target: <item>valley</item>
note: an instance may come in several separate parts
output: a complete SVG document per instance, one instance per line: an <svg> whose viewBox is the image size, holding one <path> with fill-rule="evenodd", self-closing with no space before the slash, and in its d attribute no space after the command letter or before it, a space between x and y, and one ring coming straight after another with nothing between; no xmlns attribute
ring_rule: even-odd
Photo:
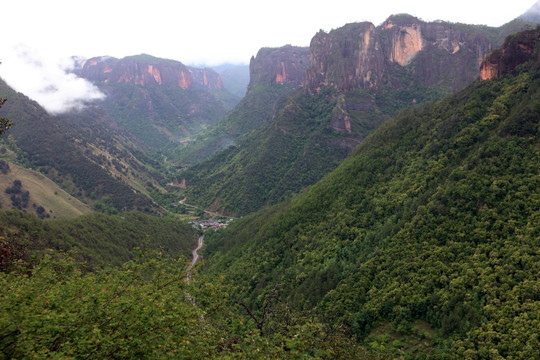
<svg viewBox="0 0 540 360"><path fill-rule="evenodd" d="M65 112L52 112L0 78L1 117L14 123L0 135L0 353L0 358L225 359L532 359L540 357L540 57L539 2L529 12L499 27L424 20L408 14L393 14L380 23L354 22L314 33L308 46L261 47L246 65L195 66L153 55L73 57L64 75L90 84L101 95Z"/></svg>

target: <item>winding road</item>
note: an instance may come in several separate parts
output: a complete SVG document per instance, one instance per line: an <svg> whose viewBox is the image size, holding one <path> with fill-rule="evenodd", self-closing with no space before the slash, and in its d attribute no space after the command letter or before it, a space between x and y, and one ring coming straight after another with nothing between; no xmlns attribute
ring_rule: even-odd
<svg viewBox="0 0 540 360"><path fill-rule="evenodd" d="M191 269L195 264L198 260L200 256L199 256L198 252L202 247L204 243L204 235L201 235L198 239L197 246L192 252L192 258L191 263L189 269Z"/></svg>

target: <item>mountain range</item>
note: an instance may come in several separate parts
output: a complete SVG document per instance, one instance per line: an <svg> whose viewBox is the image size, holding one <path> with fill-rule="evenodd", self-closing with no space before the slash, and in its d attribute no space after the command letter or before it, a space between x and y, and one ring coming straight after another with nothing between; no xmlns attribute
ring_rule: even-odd
<svg viewBox="0 0 540 360"><path fill-rule="evenodd" d="M447 358L525 358L540 353L535 333L539 325L538 259L540 206L539 198L540 162L538 120L540 116L540 60L538 56L540 30L530 30L507 38L502 50L491 53L483 64L491 64L496 60L504 70L491 80L479 81L436 103L402 112L365 139L337 169L303 193L287 201L234 222L226 231L208 235L205 253L207 261L202 271L214 277L225 273L236 297L254 308L260 307L265 296L279 284L281 300L301 311L312 311L332 323L344 326L368 347L395 357L406 352L410 357ZM520 66L516 66L515 57L521 58Z"/></svg>
<svg viewBox="0 0 540 360"><path fill-rule="evenodd" d="M247 95L235 109L208 131L202 133L192 147L188 146L179 152L179 158L184 164L191 160L198 161L227 146L232 145L222 152L180 173L177 179L188 186L184 193L191 201L228 215L244 215L265 206L277 203L313 184L333 169L370 133L400 110L439 99L461 88L480 77L480 64L489 52L500 45L506 36L522 28L531 27L530 23L517 19L499 28L439 22L428 23L408 15L394 15L378 27L366 22L349 24L328 33L320 32L313 37L309 49L287 46L275 49L262 49L250 63L251 79ZM252 104L265 103L265 107L256 106L257 112L251 110ZM262 86L282 91L257 91Z"/></svg>
<svg viewBox="0 0 540 360"><path fill-rule="evenodd" d="M245 83L245 67L200 68L143 54L124 58L98 57L80 61L74 71L107 96L76 111L53 115L0 79L1 114L15 123L0 139L0 326L0 358L46 357L244 359L526 359L539 357L540 299L540 145L540 26L527 21L536 13L534 9L500 28L440 22L426 22L406 14L393 15L378 27L366 21L315 34L309 47L262 48L249 62L249 83ZM202 230L203 219L220 215L232 215L215 230ZM236 74L227 80L230 91L224 86L227 68ZM204 243L200 262L195 255Z"/></svg>

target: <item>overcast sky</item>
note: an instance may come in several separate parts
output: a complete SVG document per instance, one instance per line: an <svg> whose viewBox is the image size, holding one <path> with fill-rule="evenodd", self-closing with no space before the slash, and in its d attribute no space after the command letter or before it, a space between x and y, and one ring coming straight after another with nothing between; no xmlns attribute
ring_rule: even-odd
<svg viewBox="0 0 540 360"><path fill-rule="evenodd" d="M261 47L275 47L288 44L306 46L318 30L329 31L350 22L369 21L379 26L390 14L408 13L427 21L439 20L495 26L499 26L526 12L537 1L533 0L455 0L451 1L417 0L240 0L93 0L89 1L71 0L5 0L0 8L0 22L2 26L2 44L0 52L0 76L12 86L25 93L30 91L19 86L31 76L39 76L31 71L23 71L23 67L39 65L42 70L57 62L60 57L78 56L89 57L107 55L117 57L146 53L154 56L178 60L186 64L248 63Z"/></svg>

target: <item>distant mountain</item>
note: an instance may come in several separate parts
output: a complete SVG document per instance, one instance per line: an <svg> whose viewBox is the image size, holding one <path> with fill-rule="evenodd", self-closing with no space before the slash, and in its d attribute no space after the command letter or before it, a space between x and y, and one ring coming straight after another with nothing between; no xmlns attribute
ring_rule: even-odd
<svg viewBox="0 0 540 360"><path fill-rule="evenodd" d="M133 134L147 145L157 149L174 143L185 137L193 136L206 127L220 119L240 100L225 90L220 77L216 72L209 68L203 69L191 68L177 61L156 58L148 55L139 55L119 59L108 57L89 58L75 73L90 81L99 87L106 95L102 105L110 116L122 127Z"/></svg>
<svg viewBox="0 0 540 360"><path fill-rule="evenodd" d="M224 88L232 94L237 96L242 99L246 94L247 86L249 83L249 66L247 65L223 64L218 66L212 66L212 69L216 71L220 76L222 80Z"/></svg>
<svg viewBox="0 0 540 360"><path fill-rule="evenodd" d="M540 1L537 1L529 10L519 17L521 19L527 21L536 23L540 23Z"/></svg>
<svg viewBox="0 0 540 360"><path fill-rule="evenodd" d="M305 79L306 71L309 65L309 48L305 47L296 47L289 45L277 48L261 48L258 52L256 57L252 57L250 61L250 78L249 89L258 85L265 84L272 84L291 85L295 87L302 85Z"/></svg>
<svg viewBox="0 0 540 360"><path fill-rule="evenodd" d="M439 99L475 80L480 76L480 66L485 56L494 48L501 44L504 37L516 28L529 27L529 23L517 20L498 28L440 22L426 23L410 15L394 15L378 27L370 23L352 23L326 33L321 31L313 37L309 49L286 47L275 49L262 49L250 63L251 77L250 90L258 84L278 84L282 82L292 84L297 90L279 98L277 102L270 103L273 107L270 118L267 111L263 122L259 116L245 117L239 133L220 144L235 144L231 148L179 174L179 180L185 179L187 185L186 194L193 201L224 213L242 215L258 209L262 206L276 203L314 183L337 166L366 136L399 110ZM241 111L247 102L242 102L232 113L208 133L218 129L216 139L236 120L231 115ZM182 159L186 163L197 154L192 152ZM196 146L190 149L199 149L206 155L212 152ZM220 148L212 145L211 150Z"/></svg>
<svg viewBox="0 0 540 360"><path fill-rule="evenodd" d="M309 48L286 46L278 48L263 48L250 60L249 73L250 80L246 95L238 105L221 120L207 130L203 132L186 146L170 152L170 158L183 164L195 164L209 157L218 151L222 150L235 143L240 136L245 135L265 123L270 121L274 116L274 107L277 101L286 94L302 86L309 61Z"/></svg>
<svg viewBox="0 0 540 360"><path fill-rule="evenodd" d="M256 308L278 283L282 300L306 313L314 312L360 340L368 351L385 352L391 358L526 358L540 354L537 332L539 327L539 273L540 167L540 62L538 57L540 30L532 30L509 37L500 52L505 55L492 54L486 61L492 64L494 56L505 70L488 81L478 81L442 101L419 108L404 111L375 131L338 168L312 187L290 200L235 221L224 231L208 236L205 252L206 262L200 271L208 275L223 276L236 291L237 301Z"/></svg>

